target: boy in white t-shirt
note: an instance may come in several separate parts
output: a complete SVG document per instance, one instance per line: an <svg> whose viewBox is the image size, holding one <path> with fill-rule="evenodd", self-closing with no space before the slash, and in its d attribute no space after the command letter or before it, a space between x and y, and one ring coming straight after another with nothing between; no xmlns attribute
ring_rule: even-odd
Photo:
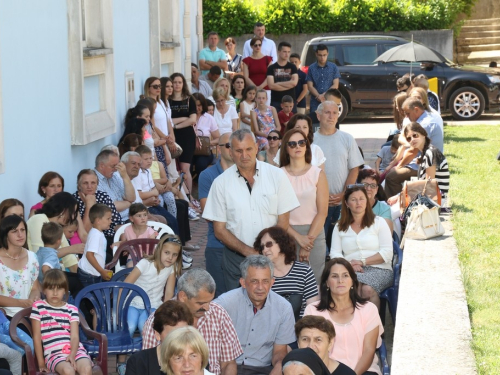
<svg viewBox="0 0 500 375"><path fill-rule="evenodd" d="M105 265L107 241L102 231L109 229L112 221L112 211L106 204L96 204L89 210L89 218L93 227L88 234L83 256L78 263L78 278L85 287L97 283L111 279L112 272L104 269Z"/></svg>

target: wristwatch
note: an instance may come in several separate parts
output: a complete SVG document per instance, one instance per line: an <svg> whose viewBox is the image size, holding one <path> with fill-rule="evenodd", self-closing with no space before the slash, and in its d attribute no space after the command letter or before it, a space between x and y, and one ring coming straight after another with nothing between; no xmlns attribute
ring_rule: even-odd
<svg viewBox="0 0 500 375"><path fill-rule="evenodd" d="M362 264L363 267L367 266L366 265L366 259L365 258L361 258L360 260Z"/></svg>

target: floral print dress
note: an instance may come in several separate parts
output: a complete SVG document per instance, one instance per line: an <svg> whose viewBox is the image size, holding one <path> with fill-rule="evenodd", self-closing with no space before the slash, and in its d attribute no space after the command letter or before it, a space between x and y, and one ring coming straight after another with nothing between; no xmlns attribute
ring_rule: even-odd
<svg viewBox="0 0 500 375"><path fill-rule="evenodd" d="M259 130L268 134L272 130L276 129L276 127L271 107L267 107L266 111L264 112L259 111L257 107L252 110L256 112ZM259 151L260 151L266 148L268 144L267 138L265 137L256 136L257 140L257 143L259 147Z"/></svg>
<svg viewBox="0 0 500 375"><path fill-rule="evenodd" d="M37 280L39 273L39 265L36 254L34 252L27 250L28 256L28 260L25 266L20 270L13 270L3 263L0 258L0 295L18 299L27 299L31 292L33 284ZM12 317L19 311L23 309L20 307L2 307L8 316Z"/></svg>

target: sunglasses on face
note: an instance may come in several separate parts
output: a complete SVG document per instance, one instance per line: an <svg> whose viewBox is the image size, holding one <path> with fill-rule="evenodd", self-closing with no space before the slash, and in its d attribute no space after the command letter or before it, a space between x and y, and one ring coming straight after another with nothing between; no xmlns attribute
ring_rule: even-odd
<svg viewBox="0 0 500 375"><path fill-rule="evenodd" d="M378 185L376 184L363 183L363 185L365 188L376 189L378 188Z"/></svg>
<svg viewBox="0 0 500 375"><path fill-rule="evenodd" d="M288 146L293 149L297 147L297 144L300 147L305 147L307 143L305 139L297 141L291 141L287 143Z"/></svg>
<svg viewBox="0 0 500 375"><path fill-rule="evenodd" d="M266 248L269 248L273 246L274 244L274 242L273 241L269 241L264 244L260 244L260 251L263 251L265 247Z"/></svg>
<svg viewBox="0 0 500 375"><path fill-rule="evenodd" d="M273 140L271 141L276 141L281 139L280 137L276 136L269 136L266 138L270 141Z"/></svg>
<svg viewBox="0 0 500 375"><path fill-rule="evenodd" d="M218 144L219 147L224 147L228 149L230 148L230 143L226 143L224 144Z"/></svg>
<svg viewBox="0 0 500 375"><path fill-rule="evenodd" d="M408 142L412 142L411 141L412 138L416 139L420 137L421 136L417 133L415 133L410 136L406 137L406 139Z"/></svg>
<svg viewBox="0 0 500 375"><path fill-rule="evenodd" d="M161 85L151 85L150 87L154 88L155 89L160 89L161 87Z"/></svg>
<svg viewBox="0 0 500 375"><path fill-rule="evenodd" d="M255 48L259 48L263 45L261 44L254 44L253 48L254 47Z"/></svg>

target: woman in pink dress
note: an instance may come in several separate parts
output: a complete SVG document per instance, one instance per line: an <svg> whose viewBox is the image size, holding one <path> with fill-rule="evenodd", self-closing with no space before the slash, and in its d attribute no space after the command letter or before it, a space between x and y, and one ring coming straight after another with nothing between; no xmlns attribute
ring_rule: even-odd
<svg viewBox="0 0 500 375"><path fill-rule="evenodd" d="M376 374L381 375L378 358L375 354L376 349L382 344L381 336L384 331L379 315L377 307L366 299L361 298L358 292L359 284L355 271L349 262L343 258L334 258L325 265L320 284L320 301L308 305L305 310L304 316L310 315L321 316L332 322L335 328L336 336L335 344L330 352L330 357L345 364L354 370L357 374L372 375Z"/></svg>

